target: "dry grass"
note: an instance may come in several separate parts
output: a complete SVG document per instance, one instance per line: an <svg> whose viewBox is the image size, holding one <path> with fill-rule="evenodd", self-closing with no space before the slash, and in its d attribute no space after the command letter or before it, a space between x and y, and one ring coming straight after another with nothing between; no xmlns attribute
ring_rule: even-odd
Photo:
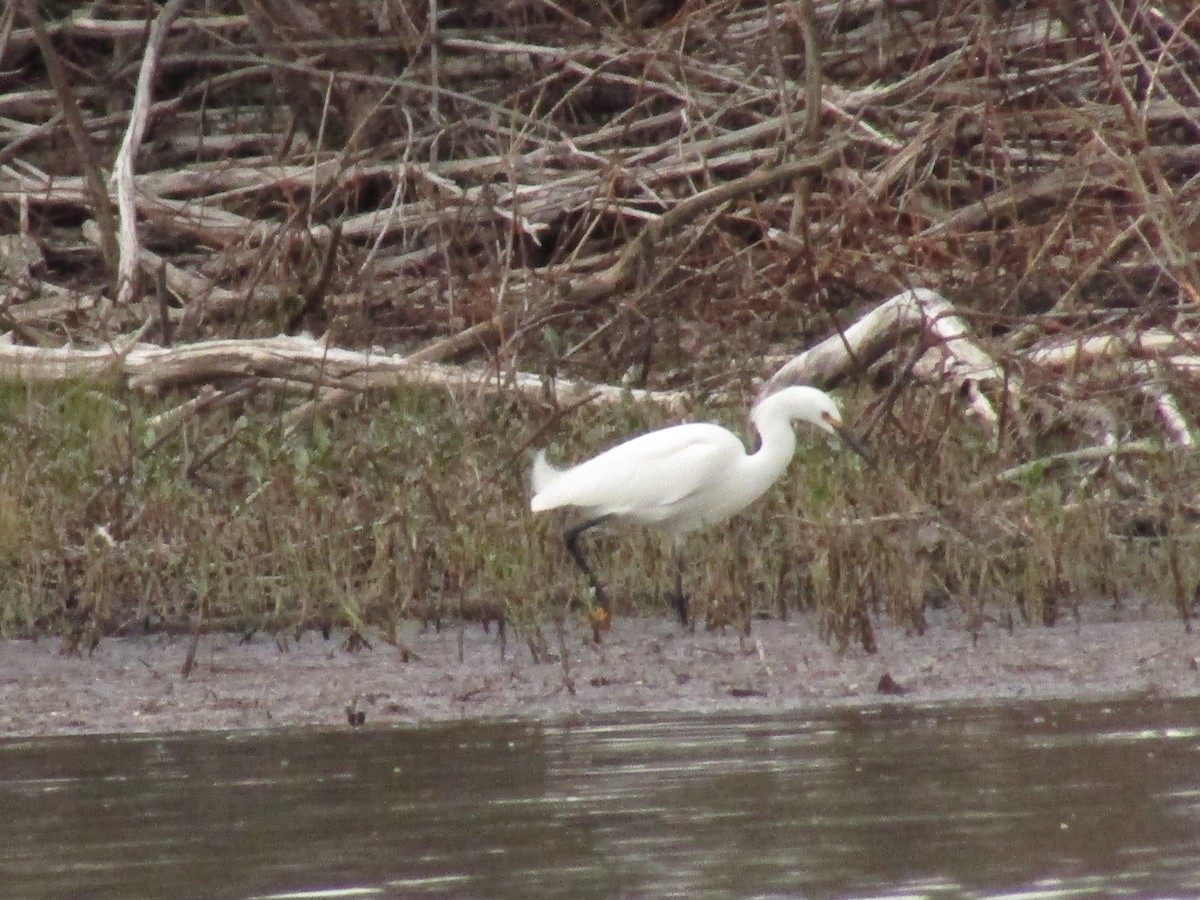
<svg viewBox="0 0 1200 900"><path fill-rule="evenodd" d="M190 424L165 443L148 423L155 408L127 395L78 384L65 390L6 390L3 413L10 450L0 471L4 505L0 510L0 633L60 632L76 647L104 633L155 628L285 629L338 626L393 635L401 619L507 621L543 653L555 632L542 630L566 614L581 627L585 589L558 539L563 519L527 513L524 442L555 419L544 406L498 399L456 403L433 389L377 399L368 416L346 416L287 431L275 403L261 402ZM688 584L697 616L707 625L751 629L753 619L811 607L822 611L827 638L871 646L871 622L882 614L919 632L929 605L957 604L976 620L1051 622L1070 617L1082 602L1119 604L1131 596L1159 596L1187 611L1200 576L1187 512L1164 501L1197 477L1192 457L1149 460L1137 475L1155 493L1147 501L1068 493L1071 478L1040 474L1000 486L991 483L973 434L955 416L928 423L923 446L881 436L874 446L884 465L878 473L815 438L805 443L787 478L747 515L688 542ZM591 538L594 557L621 613L664 612L670 560L665 545L641 530L621 529ZM659 422L632 405L558 422L563 456L573 456ZM208 449L214 430L232 437L217 454ZM720 409L713 414L737 429L740 413Z"/></svg>
<svg viewBox="0 0 1200 900"><path fill-rule="evenodd" d="M40 36L8 5L0 115L0 232L24 235L36 249L7 243L0 327L22 346L99 345L135 331L159 343L310 329L346 346L388 346L424 360L470 360L492 374L494 393L376 392L296 425L296 383L248 375L218 383L224 400L167 430L151 418L196 385L175 384L171 401L106 383L4 388L4 458L0 478L0 627L10 632L220 624L242 627L391 625L399 616L507 618L533 636L581 590L558 545L555 524L526 516L522 450L552 440L572 459L662 419L654 409L569 410L504 391L515 371L689 392L732 425L776 364L899 289L920 284L949 296L1022 391L988 386L1002 420L994 440L965 420L956 392L902 348L851 384L851 403L884 464L878 476L818 452L752 516L694 542L695 599L711 622L737 625L808 602L822 608L831 639L869 643L871 617L884 613L919 630L926 603L957 603L983 618L1057 622L1081 602L1117 602L1132 593L1158 594L1188 616L1195 586L1196 460L1162 448L1163 411L1198 420L1197 367L1156 360L1134 340L1153 326L1200 356L1200 17L1188 2L1064 3L902 2L453 3L404 2L388 4L384 20L347 1L313 6L217 3L166 32L137 156L137 284L112 286L114 229L95 185L129 131L145 33L144 5L99 4L90 19L49 20ZM625 602L656 600L666 569L657 542L632 534L603 539L605 577ZM809 172L670 220L688 199L747 174L809 158L826 160ZM1029 350L1096 336L1117 336L1131 349L1099 358L1071 355L1059 368L1026 368ZM1147 442L1113 457L1056 457L1106 438Z"/></svg>

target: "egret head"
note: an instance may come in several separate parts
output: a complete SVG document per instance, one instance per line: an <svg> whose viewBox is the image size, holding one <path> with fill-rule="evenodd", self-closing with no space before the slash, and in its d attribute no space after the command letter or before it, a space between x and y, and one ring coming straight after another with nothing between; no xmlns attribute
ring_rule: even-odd
<svg viewBox="0 0 1200 900"><path fill-rule="evenodd" d="M792 422L805 422L816 426L827 432L835 433L843 427L841 413L836 401L829 394L810 386L793 385L782 388L760 398L751 411L751 417L756 423L770 419L782 419Z"/></svg>
<svg viewBox="0 0 1200 900"><path fill-rule="evenodd" d="M810 423L830 434L835 434L854 452L873 465L873 461L859 440L845 427L838 404L831 396L816 388L809 386L788 386L759 400L752 411L752 417L771 418L781 415L793 422L800 421Z"/></svg>
<svg viewBox="0 0 1200 900"><path fill-rule="evenodd" d="M841 412L835 400L829 395L814 389L809 399L811 415L803 417L825 431L834 434L841 434L844 430Z"/></svg>

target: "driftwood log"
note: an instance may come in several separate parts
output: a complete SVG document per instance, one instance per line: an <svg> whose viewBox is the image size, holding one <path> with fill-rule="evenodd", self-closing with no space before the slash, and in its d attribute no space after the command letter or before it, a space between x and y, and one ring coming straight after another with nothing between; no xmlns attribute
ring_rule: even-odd
<svg viewBox="0 0 1200 900"><path fill-rule="evenodd" d="M53 21L33 2L7 4L0 19L0 46L10 75L0 105L0 376L36 380L119 372L138 388L160 391L201 384L232 391L248 377L296 394L306 415L372 388L412 381L608 398L623 379L661 401L741 390L747 381L833 383L880 370L960 398L985 434L996 437L1012 404L1047 405L1092 421L1097 442L1120 442L1129 413L1091 395L1115 389L1145 405L1169 445L1192 446L1200 343L1200 19L1189 4L1103 1L1078 10L1044 0L1021 4L830 2L665 5L401 3L310 9L260 0L203 7L173 0L136 19L82 11Z"/></svg>
<svg viewBox="0 0 1200 900"><path fill-rule="evenodd" d="M687 393L626 388L567 379L549 379L536 373L486 371L427 362L419 353L408 356L336 347L308 335L216 340L166 347L141 342L141 332L97 348L31 347L8 342L0 345L0 378L30 383L121 376L134 389L154 393L235 384L239 390L247 379L259 379L264 386L302 396L353 395L411 384L434 385L465 393L514 390L568 404L588 400L611 402L627 398L682 407ZM999 419L988 393L1003 389L1010 401L1021 402L1022 384L991 357L947 300L928 289L910 289L884 301L851 325L783 364L763 385L762 394L795 382L829 387L869 367L887 353L918 350L908 370L928 384L961 397L977 421L994 438ZM1200 370L1195 340L1163 331L1149 331L1125 343L1110 337L1035 345L1011 361L1017 369L1058 371L1066 367L1126 360L1125 370L1157 408L1167 443L1187 447L1194 446L1193 427L1163 379L1166 370Z"/></svg>

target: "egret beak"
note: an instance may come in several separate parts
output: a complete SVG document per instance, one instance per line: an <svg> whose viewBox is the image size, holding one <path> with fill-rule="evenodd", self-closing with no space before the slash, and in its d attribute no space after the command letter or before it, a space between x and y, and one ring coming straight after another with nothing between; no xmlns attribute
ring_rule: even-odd
<svg viewBox="0 0 1200 900"><path fill-rule="evenodd" d="M878 470L878 466L876 461L863 444L843 423L828 416L823 416L825 421L833 431L843 442L847 447L863 459L871 469Z"/></svg>
<svg viewBox="0 0 1200 900"><path fill-rule="evenodd" d="M850 450L851 450L863 459L871 469L878 470L878 465L875 459L867 450L862 442L846 428L842 427L834 430Z"/></svg>

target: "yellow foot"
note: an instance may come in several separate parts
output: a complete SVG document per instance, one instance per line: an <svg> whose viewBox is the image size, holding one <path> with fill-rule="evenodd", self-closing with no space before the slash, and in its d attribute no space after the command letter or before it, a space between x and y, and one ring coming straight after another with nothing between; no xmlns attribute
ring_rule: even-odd
<svg viewBox="0 0 1200 900"><path fill-rule="evenodd" d="M594 640L597 644L601 642L602 635L610 630L611 626L611 613L607 610L601 607L593 607L587 613L587 620L593 630Z"/></svg>

